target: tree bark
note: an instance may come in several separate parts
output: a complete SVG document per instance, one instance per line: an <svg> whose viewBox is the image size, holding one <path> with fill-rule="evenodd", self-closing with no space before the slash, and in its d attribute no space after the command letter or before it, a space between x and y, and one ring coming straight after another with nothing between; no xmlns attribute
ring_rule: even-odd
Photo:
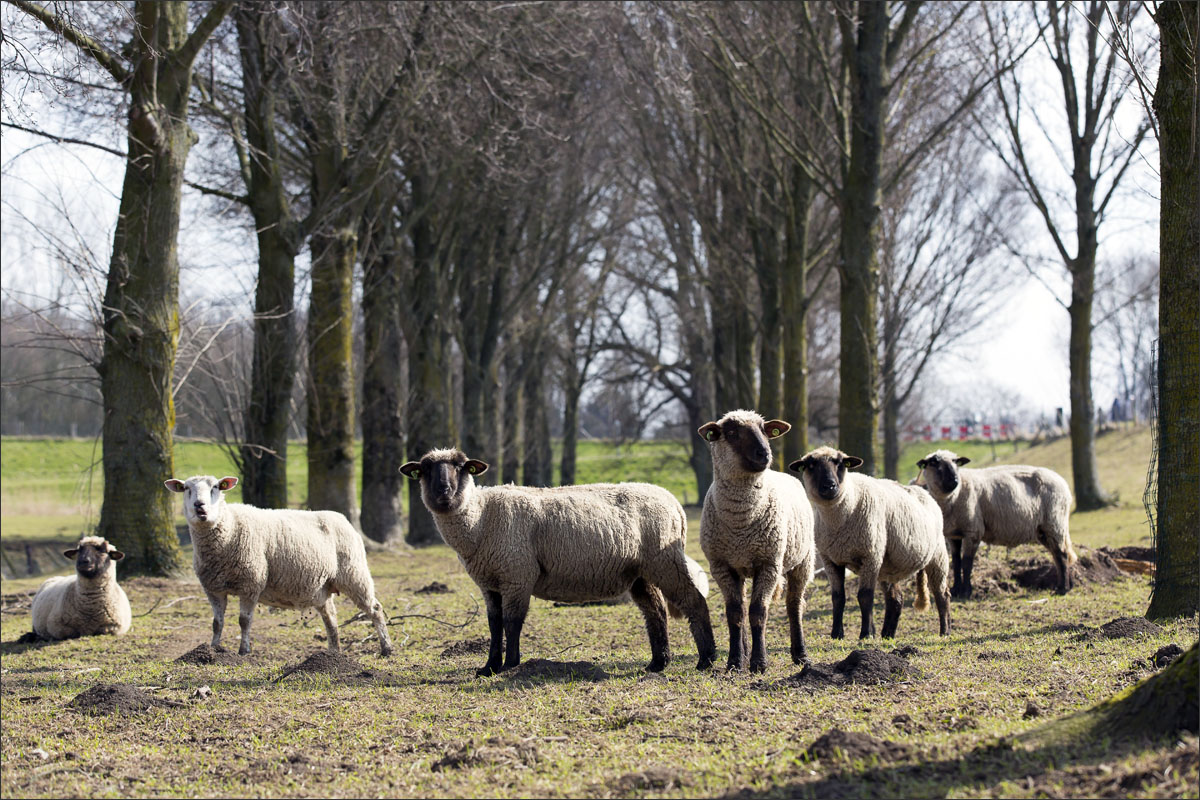
<svg viewBox="0 0 1200 800"><path fill-rule="evenodd" d="M885 52L888 44L889 4L882 2L858 2L856 36L848 49L851 60L851 131L850 156L842 200L840 242L841 263L840 316L840 379L838 413L839 445L844 452L863 459L862 474L877 474L878 427L876 394L878 378L876 311L878 288L878 244L881 194L881 165L885 137L884 104L888 74Z"/></svg>
<svg viewBox="0 0 1200 800"><path fill-rule="evenodd" d="M1094 407L1091 382L1091 370L1092 308L1094 296L1095 262L1095 244L1093 240L1090 260L1085 253L1083 263L1077 263L1072 270L1072 301L1069 307L1070 323L1069 353L1071 418L1069 424L1076 509L1082 511L1098 509L1111 504L1111 497L1100 488L1095 453Z"/></svg>
<svg viewBox="0 0 1200 800"><path fill-rule="evenodd" d="M540 366L544 355L540 332L532 336L535 341L525 349L524 356L532 365L525 370L523 393L523 410L524 458L522 466L522 483L528 486L546 487L552 484L551 468L552 458L547 409L545 372Z"/></svg>
<svg viewBox="0 0 1200 800"><path fill-rule="evenodd" d="M1197 375L1200 358L1200 163L1196 137L1200 134L1200 108L1197 93L1200 76L1196 42L1200 41L1200 5L1170 0L1161 4L1157 16L1162 42L1161 66L1153 104L1160 126L1161 211L1160 238L1157 452L1157 503L1154 534L1157 558L1155 583L1147 616L1155 620L1196 614L1200 600L1200 568L1197 564L1200 530L1197 489L1200 484L1200 382Z"/></svg>
<svg viewBox="0 0 1200 800"><path fill-rule="evenodd" d="M287 508L287 434L295 372L294 262L299 242L282 175L279 148L275 131L276 95L270 81L261 29L264 20L262 8L245 2L234 10L241 66L246 130L246 163L248 203L255 223L258 247L258 276L255 299L254 342L249 404L245 418L244 441L241 447L243 502L262 508Z"/></svg>
<svg viewBox="0 0 1200 800"><path fill-rule="evenodd" d="M573 485L576 481L578 431L578 411L580 398L582 391L582 379L576 361L576 357L573 346L567 354L562 380L564 396L562 450L560 462L560 485Z"/></svg>
<svg viewBox="0 0 1200 800"><path fill-rule="evenodd" d="M523 381L520 352L516 341L510 336L507 344L504 356L503 413L503 425L501 455L502 474L500 480L506 483L520 483L519 468L521 457L521 447L520 422L522 418L521 407L521 389Z"/></svg>
<svg viewBox="0 0 1200 800"><path fill-rule="evenodd" d="M785 261L781 276L782 341L783 355L783 419L793 426L783 441L783 465L789 464L808 453L808 399L807 384L808 356L807 352L808 272L807 254L814 186L803 174L799 167L793 166L793 183L787 218Z"/></svg>
<svg viewBox="0 0 1200 800"><path fill-rule="evenodd" d="M754 223L753 240L760 300L759 353L758 365L759 379L757 410L767 419L781 418L784 414L782 389L783 348L780 251L777 231L772 224L760 224L764 221L760 218ZM776 461L782 459L782 453L776 453Z"/></svg>

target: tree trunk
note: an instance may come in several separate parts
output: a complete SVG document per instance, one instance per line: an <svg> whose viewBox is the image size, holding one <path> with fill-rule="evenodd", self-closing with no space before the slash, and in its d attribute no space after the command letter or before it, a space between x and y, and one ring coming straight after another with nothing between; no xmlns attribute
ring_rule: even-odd
<svg viewBox="0 0 1200 800"><path fill-rule="evenodd" d="M1094 407L1091 383L1091 315L1094 293L1094 248L1091 259L1084 257L1085 263L1077 263L1072 270L1072 301L1069 308L1070 320L1070 340L1069 349L1071 418L1069 424L1076 509L1080 511L1092 510L1104 507L1111 503L1110 497L1100 488L1095 453Z"/></svg>
<svg viewBox="0 0 1200 800"><path fill-rule="evenodd" d="M354 436L355 432L353 357L353 275L357 246L357 233L347 224L330 224L330 230L319 232L312 237L312 297L308 319L309 366L310 380L307 409L308 508L316 510L332 510L344 514L357 529L359 525L355 472Z"/></svg>
<svg viewBox="0 0 1200 800"><path fill-rule="evenodd" d="M1200 5L1172 0L1161 4L1156 18L1161 32L1162 61L1153 103L1160 125L1161 190L1157 442L1157 503L1154 535L1157 558L1155 583L1147 616L1155 620L1196 614L1200 600L1200 568L1197 564L1200 530L1197 489L1200 484L1200 326L1200 157L1196 138L1200 127L1196 91L1200 76L1196 45L1200 38Z"/></svg>
<svg viewBox="0 0 1200 800"><path fill-rule="evenodd" d="M404 415L401 391L403 366L401 314L402 296L398 257L390 214L385 212L382 219L375 220L368 230L364 248L363 271L363 304L364 344L362 403L362 528L365 535L377 542L397 541L403 534L403 484L407 480L398 472L405 459Z"/></svg>
<svg viewBox="0 0 1200 800"><path fill-rule="evenodd" d="M172 477L174 412L172 382L179 332L177 240L185 163L196 138L187 121L192 62L197 48L186 48L188 3L138 2L134 7L136 32L132 38L134 71L128 82L130 96L126 168L103 307L104 344L100 372L104 411L103 444L104 497L97 532L127 554L123 574L168 574L183 565L174 523L173 496L163 489L163 482Z"/></svg>
<svg viewBox="0 0 1200 800"><path fill-rule="evenodd" d="M841 212L840 250L841 254L839 393L838 417L840 449L863 460L861 473L873 476L877 471L877 381L876 308L878 289L878 262L877 249L881 195L881 161L885 135L883 112L887 72L885 56L889 26L889 3L861 2L856 4L858 19L857 33L851 53L851 137L850 156Z"/></svg>
<svg viewBox="0 0 1200 800"><path fill-rule="evenodd" d="M578 410L582 387L582 382L573 348L567 355L563 378L563 386L564 396L562 450L560 464L560 485L573 485L576 481L577 447L578 437Z"/></svg>
<svg viewBox="0 0 1200 800"><path fill-rule="evenodd" d="M252 4L239 4L234 11L241 65L247 143L247 192L258 241L258 276L255 301L254 341L249 404L246 413L241 457L243 469L241 488L244 503L263 508L287 508L287 433L295 371L294 261L297 250L297 238L280 167L280 154L275 132L275 91L265 83L265 54L260 25L264 18L260 8Z"/></svg>
<svg viewBox="0 0 1200 800"><path fill-rule="evenodd" d="M501 480L505 483L520 484L519 467L521 459L521 443L522 439L520 434L522 372L520 355L516 341L510 338L507 345L504 357L503 416L502 446L501 450L502 470Z"/></svg>
<svg viewBox="0 0 1200 800"><path fill-rule="evenodd" d="M897 395L895 355L894 343L889 341L884 347L884 355L881 373L883 392L884 477L893 480L898 480L899 444L899 433L898 429L900 401Z"/></svg>
<svg viewBox="0 0 1200 800"><path fill-rule="evenodd" d="M781 277L782 342L783 352L783 419L793 426L783 441L783 465L789 464L808 453L807 334L808 289L807 282L807 253L811 210L814 188L798 167L794 167L791 201L788 211L785 262Z"/></svg>
<svg viewBox="0 0 1200 800"><path fill-rule="evenodd" d="M546 402L545 371L539 367L543 354L543 346L538 340L525 350L524 356L533 365L526 370L523 389L524 403L524 448L524 460L522 466L522 481L525 485L545 487L552 484L551 467L552 456ZM540 340L540 334L532 337Z"/></svg>
<svg viewBox="0 0 1200 800"><path fill-rule="evenodd" d="M778 235L774 227L768 224L757 227L754 233L754 248L761 309L759 337L759 358L758 362L759 380L757 411L767 419L781 418L784 413L781 380L782 376L783 356L781 302L781 271ZM782 459L782 453L776 453L776 461Z"/></svg>

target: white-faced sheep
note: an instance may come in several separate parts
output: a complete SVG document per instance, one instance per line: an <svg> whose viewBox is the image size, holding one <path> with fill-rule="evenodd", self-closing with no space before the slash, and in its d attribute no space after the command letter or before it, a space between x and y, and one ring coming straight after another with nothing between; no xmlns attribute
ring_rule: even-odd
<svg viewBox="0 0 1200 800"><path fill-rule="evenodd" d="M444 540L458 553L461 562L484 596L490 632L489 660L476 674L487 676L520 664L520 636L532 596L555 601L578 602L604 600L628 591L644 615L652 652L648 671L663 670L670 659L665 601L687 616L699 653L698 669L709 668L716 654L707 604L707 580L698 564L684 554L686 518L679 502L663 488L643 483L597 484L544 488L513 486L479 487L473 477L485 473L489 466L455 449L439 449L401 467L402 474L420 482L422 498Z"/></svg>
<svg viewBox="0 0 1200 800"><path fill-rule="evenodd" d="M943 513L945 538L950 549L954 579L951 596L967 598L972 594L971 576L975 554L981 542L1009 547L1038 542L1050 552L1058 573L1057 592L1064 595L1070 588L1070 567L1077 559L1070 539L1069 516L1072 499L1066 480L1050 469L1023 465L996 466L979 469L959 469L970 461L948 450L937 450L917 462L925 485Z"/></svg>
<svg viewBox="0 0 1200 800"><path fill-rule="evenodd" d="M858 599L861 615L860 639L875 635L872 616L875 584L881 582L885 595L885 616L881 634L885 639L895 636L902 607L901 582L917 576L917 596L914 606L918 611L928 607L928 593L932 591L939 615L939 632L945 636L950 630L948 583L949 565L938 506L923 488L846 472L862 465L862 460L830 447L821 447L788 465L790 470L799 473L816 515L815 542L830 581L833 601L832 638L842 639L845 601L845 570L847 565L859 575Z"/></svg>
<svg viewBox="0 0 1200 800"><path fill-rule="evenodd" d="M316 608L324 621L330 651L340 649L334 594L342 593L371 618L380 642L380 654L386 656L394 650L386 628L387 618L376 596L361 536L343 515L336 512L283 509L270 510L225 502L224 493L239 482L233 477L194 476L184 481L170 479L164 483L169 490L184 494L184 510L194 547L194 568L213 610L213 648L220 646L228 594L239 596L240 654L250 653L250 632L254 609L259 602L281 608Z"/></svg>
<svg viewBox="0 0 1200 800"><path fill-rule="evenodd" d="M56 576L45 581L34 596L31 609L33 632L42 639L59 640L94 635L123 635L129 630L132 617L128 598L116 580L116 563L125 556L100 536L86 536L81 539L75 548L64 551L64 556L75 560L76 574L72 576Z"/></svg>
<svg viewBox="0 0 1200 800"><path fill-rule="evenodd" d="M792 660L798 664L807 660L802 623L804 592L814 572L813 513L800 483L790 475L769 469L773 458L769 441L791 430L789 424L780 420L766 421L754 411L736 410L699 428L699 435L708 442L713 462L713 481L705 497L699 537L713 576L724 595L729 636L728 670L741 669L748 655L750 672L765 671L767 663L764 629L773 595L786 579L786 605L789 622ZM749 609L745 605L744 580L753 579ZM747 622L751 641L747 643Z"/></svg>

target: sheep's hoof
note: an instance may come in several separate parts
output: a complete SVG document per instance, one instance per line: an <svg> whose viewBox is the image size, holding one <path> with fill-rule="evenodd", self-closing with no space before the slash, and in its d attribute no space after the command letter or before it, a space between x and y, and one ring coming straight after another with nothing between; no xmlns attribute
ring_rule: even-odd
<svg viewBox="0 0 1200 800"><path fill-rule="evenodd" d="M243 656L250 654L250 647L244 644L239 646L238 655Z"/></svg>
<svg viewBox="0 0 1200 800"><path fill-rule="evenodd" d="M839 640L844 638L844 631L841 629L833 629L830 634L832 639Z"/></svg>
<svg viewBox="0 0 1200 800"><path fill-rule="evenodd" d="M502 668L493 669L490 665L486 665L480 668L475 671L475 675L478 677L490 677L498 673Z"/></svg>
<svg viewBox="0 0 1200 800"><path fill-rule="evenodd" d="M805 650L798 652L794 652L791 654L792 660L795 665L804 665L810 663L810 658Z"/></svg>
<svg viewBox="0 0 1200 800"><path fill-rule="evenodd" d="M758 660L751 659L749 670L752 673L762 673L766 671L767 667L767 663L766 659Z"/></svg>
<svg viewBox="0 0 1200 800"><path fill-rule="evenodd" d="M646 666L646 671L651 673L663 671L667 665L666 660L660 660L654 659Z"/></svg>
<svg viewBox="0 0 1200 800"><path fill-rule="evenodd" d="M696 669L701 671L710 669L714 663L714 658L707 656L703 656L698 659Z"/></svg>
<svg viewBox="0 0 1200 800"><path fill-rule="evenodd" d="M742 663L739 661L736 662L731 660L727 662L726 669L727 672L738 672L742 670Z"/></svg>

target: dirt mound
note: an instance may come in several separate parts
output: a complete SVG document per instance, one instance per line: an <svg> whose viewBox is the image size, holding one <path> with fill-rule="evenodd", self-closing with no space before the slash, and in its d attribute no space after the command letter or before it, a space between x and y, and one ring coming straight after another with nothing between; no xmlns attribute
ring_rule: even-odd
<svg viewBox="0 0 1200 800"><path fill-rule="evenodd" d="M275 681L280 681L294 674L300 673L311 674L322 674L344 679L349 678L371 678L376 677L374 673L366 668L358 661L345 653L326 650L322 650L313 653L302 662L286 669Z"/></svg>
<svg viewBox="0 0 1200 800"><path fill-rule="evenodd" d="M866 734L836 729L830 729L815 741L806 752L811 758L822 759L865 760L893 761L905 757L910 751L909 747L899 743L878 739Z"/></svg>
<svg viewBox="0 0 1200 800"><path fill-rule="evenodd" d="M474 639L462 640L451 644L444 648L440 654L442 658L462 656L469 654L481 654L489 652L490 640L487 636Z"/></svg>
<svg viewBox="0 0 1200 800"><path fill-rule="evenodd" d="M1077 547L1078 562L1071 567L1071 579L1073 585L1085 583L1107 584L1121 577L1123 573L1110 555L1101 551ZM1048 559L1032 558L1018 561L1012 572L1013 579L1021 586L1030 589L1040 589L1053 590L1057 585L1057 570Z"/></svg>
<svg viewBox="0 0 1200 800"><path fill-rule="evenodd" d="M516 667L503 673L511 681L527 681L538 678L560 681L590 681L595 682L607 680L610 676L604 669L590 662L582 661L561 662L544 659L534 659L521 663Z"/></svg>
<svg viewBox="0 0 1200 800"><path fill-rule="evenodd" d="M1161 633L1163 629L1159 626L1142 617L1127 617L1115 619L1099 627L1099 634L1105 638L1111 639L1139 637Z"/></svg>
<svg viewBox="0 0 1200 800"><path fill-rule="evenodd" d="M916 670L908 663L907 658L917 653L916 647L906 646L888 653L872 649L852 651L845 659L834 664L809 663L798 673L781 681L778 685L800 688L822 688L852 684L869 685L894 682L915 676Z"/></svg>
<svg viewBox="0 0 1200 800"><path fill-rule="evenodd" d="M655 765L641 772L623 775L611 783L610 787L619 795L628 795L634 792L647 790L666 791L687 786L690 782L684 771L673 767Z"/></svg>
<svg viewBox="0 0 1200 800"><path fill-rule="evenodd" d="M419 589L415 590L414 594L440 594L453 593L453 590L447 585L441 582L435 580L429 584Z"/></svg>
<svg viewBox="0 0 1200 800"><path fill-rule="evenodd" d="M1150 662L1155 668L1160 669L1167 667L1186 652L1177 644L1173 643L1158 649L1150 658Z"/></svg>
<svg viewBox="0 0 1200 800"><path fill-rule="evenodd" d="M214 648L207 644L201 644L176 659L174 663L180 663L196 665L213 665L228 666L243 663L243 657L225 650L224 648Z"/></svg>
<svg viewBox="0 0 1200 800"><path fill-rule="evenodd" d="M481 746L476 746L473 741L454 743L447 747L442 758L431 765L431 771L438 772L450 769L462 769L482 765L521 765L525 767L533 766L540 759L536 745L526 741L510 741L492 737Z"/></svg>
<svg viewBox="0 0 1200 800"><path fill-rule="evenodd" d="M1150 547L1130 545L1116 548L1102 547L1097 549L1115 559L1117 558L1155 563L1156 559L1156 552L1154 548Z"/></svg>
<svg viewBox="0 0 1200 800"><path fill-rule="evenodd" d="M145 711L155 707L182 707L184 703L157 698L134 686L127 684L96 684L73 698L68 706L82 713L93 715L106 715L116 713L135 713Z"/></svg>

